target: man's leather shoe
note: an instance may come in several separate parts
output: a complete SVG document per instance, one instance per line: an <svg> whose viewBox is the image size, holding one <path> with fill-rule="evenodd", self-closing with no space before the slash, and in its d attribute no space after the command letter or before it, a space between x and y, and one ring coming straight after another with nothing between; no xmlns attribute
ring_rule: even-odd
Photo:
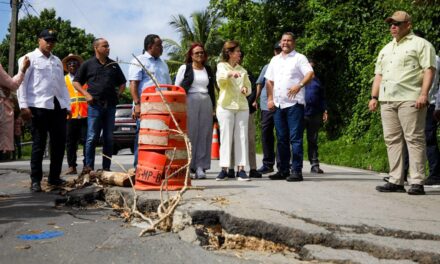
<svg viewBox="0 0 440 264"><path fill-rule="evenodd" d="M274 170L273 168L265 166L266 165L263 165L256 171L261 174L265 174L273 172Z"/></svg>
<svg viewBox="0 0 440 264"><path fill-rule="evenodd" d="M274 174L269 176L269 179L272 180L285 180L289 175L289 173L287 172L282 172L278 171L278 172Z"/></svg>
<svg viewBox="0 0 440 264"><path fill-rule="evenodd" d="M410 195L425 195L424 186L419 184L412 184L410 188L407 193Z"/></svg>
<svg viewBox="0 0 440 264"><path fill-rule="evenodd" d="M286 181L291 182L296 182L303 181L303 177L301 172L293 172L290 176L286 178Z"/></svg>
<svg viewBox="0 0 440 264"><path fill-rule="evenodd" d="M32 192L40 192L42 191L40 182L32 182L31 184L31 188L30 188Z"/></svg>
<svg viewBox="0 0 440 264"><path fill-rule="evenodd" d="M62 174L65 175L76 175L77 173L76 167L70 167Z"/></svg>
<svg viewBox="0 0 440 264"><path fill-rule="evenodd" d="M233 169L228 169L228 173L227 174L228 178L235 178L235 170Z"/></svg>
<svg viewBox="0 0 440 264"><path fill-rule="evenodd" d="M322 174L325 172L321 169L320 169L319 165L316 165L311 168L311 172L314 173Z"/></svg>
<svg viewBox="0 0 440 264"><path fill-rule="evenodd" d="M255 169L251 169L249 173L249 177L252 178L262 178L262 174L260 173Z"/></svg>
<svg viewBox="0 0 440 264"><path fill-rule="evenodd" d="M92 168L88 166L84 166L82 171L80 175L82 176L86 174L88 174L92 171L94 170Z"/></svg>
<svg viewBox="0 0 440 264"><path fill-rule="evenodd" d="M427 186L432 186L439 185L440 187L440 179L433 179L432 177L428 177L425 182L424 185Z"/></svg>
<svg viewBox="0 0 440 264"><path fill-rule="evenodd" d="M398 185L388 182L385 185L381 186L376 186L376 190L380 192L398 192L402 193L406 192L405 188L401 185Z"/></svg>
<svg viewBox="0 0 440 264"><path fill-rule="evenodd" d="M59 179L53 180L48 180L48 185L55 186L62 186L66 184L66 181L60 178Z"/></svg>

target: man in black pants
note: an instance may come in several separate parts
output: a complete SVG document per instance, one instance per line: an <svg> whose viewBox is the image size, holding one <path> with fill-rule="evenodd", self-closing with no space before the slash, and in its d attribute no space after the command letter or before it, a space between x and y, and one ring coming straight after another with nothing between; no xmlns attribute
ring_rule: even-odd
<svg viewBox="0 0 440 264"><path fill-rule="evenodd" d="M319 130L324 122L328 120L327 108L326 106L324 88L321 83L316 76L315 76L309 84L305 88L305 102L306 102L304 114L304 127L306 131L308 146L308 157L311 167L311 173L317 173L321 174L325 172L319 167L318 150L318 138ZM310 65L314 68L315 64L314 60L310 59L309 60Z"/></svg>
<svg viewBox="0 0 440 264"><path fill-rule="evenodd" d="M31 192L41 192L41 182L43 174L42 167L42 163L48 132L50 137L50 170L48 180L48 184L56 186L62 185L64 182L60 177L65 148L66 134L66 117L70 112L70 99L64 82L63 67L60 59L51 53L57 41L56 32L50 29L45 29L38 35L38 48L31 52L25 55L29 58L31 64L25 75L24 80L18 90L17 95L20 108L23 119L27 120L32 119L31 131L32 135L31 172ZM20 66L24 57L19 59Z"/></svg>

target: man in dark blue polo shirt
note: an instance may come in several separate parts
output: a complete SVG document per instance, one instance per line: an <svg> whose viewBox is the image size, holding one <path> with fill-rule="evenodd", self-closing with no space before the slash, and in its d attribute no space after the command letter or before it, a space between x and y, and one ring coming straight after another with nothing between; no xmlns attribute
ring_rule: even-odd
<svg viewBox="0 0 440 264"><path fill-rule="evenodd" d="M88 128L87 133L85 166L82 173L86 173L94 169L95 153L95 149L102 129L103 145L103 153L111 158L113 145L113 134L116 106L118 102L118 98L125 88L126 80L118 64L108 57L110 50L108 41L102 38L97 38L93 44L95 52L95 56L84 62L80 67L73 83L75 89L84 94L88 103ZM107 171L110 171L111 160L103 157L102 168ZM89 88L85 91L82 87L86 82Z"/></svg>
<svg viewBox="0 0 440 264"><path fill-rule="evenodd" d="M308 146L308 158L310 162L311 166L311 173L323 173L323 170L319 167L318 150L318 133L322 123L327 121L328 117L326 106L324 88L316 76L315 76L307 86L306 84L305 95L304 125L306 130ZM309 59L309 62L312 67L315 67L315 63L313 59Z"/></svg>

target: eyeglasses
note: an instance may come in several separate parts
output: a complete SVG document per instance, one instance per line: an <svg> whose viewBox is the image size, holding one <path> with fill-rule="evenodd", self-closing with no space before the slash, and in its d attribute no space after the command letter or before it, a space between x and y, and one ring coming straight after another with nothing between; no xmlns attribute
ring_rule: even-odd
<svg viewBox="0 0 440 264"><path fill-rule="evenodd" d="M201 52L194 52L193 55L203 55L206 53L203 51L199 51Z"/></svg>
<svg viewBox="0 0 440 264"><path fill-rule="evenodd" d="M391 25L389 26L394 26L398 27L407 22L408 21L396 21L388 23Z"/></svg>
<svg viewBox="0 0 440 264"><path fill-rule="evenodd" d="M68 66L75 66L79 64L77 61L70 61L65 64Z"/></svg>

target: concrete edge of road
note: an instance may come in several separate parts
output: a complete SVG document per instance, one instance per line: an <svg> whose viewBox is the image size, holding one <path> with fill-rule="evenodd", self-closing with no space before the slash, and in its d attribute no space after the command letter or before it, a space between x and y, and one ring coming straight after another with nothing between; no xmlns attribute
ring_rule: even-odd
<svg viewBox="0 0 440 264"><path fill-rule="evenodd" d="M255 212L253 219L243 218L238 210L230 210L213 206L212 202L189 198L182 203L176 211L173 220L173 231L179 234L196 225L209 226L220 225L228 233L255 237L283 244L295 249L303 260L336 261L347 261L357 263L440 263L440 237L436 236L424 240L424 233L414 239L409 233L395 234L396 230L389 230L389 234L384 235L387 230L382 230L384 234L372 234L365 226L363 231L362 227L328 226L322 223L310 223L301 219L293 219L289 216L273 211ZM105 201L110 204L116 204L122 208L127 201L128 206L132 206L134 195L131 189L115 187L105 189ZM138 209L144 212L156 212L160 202L156 194L138 192ZM194 238L198 235L193 234L189 242L197 244ZM279 219L284 217L285 221ZM322 252L329 252L323 255Z"/></svg>

